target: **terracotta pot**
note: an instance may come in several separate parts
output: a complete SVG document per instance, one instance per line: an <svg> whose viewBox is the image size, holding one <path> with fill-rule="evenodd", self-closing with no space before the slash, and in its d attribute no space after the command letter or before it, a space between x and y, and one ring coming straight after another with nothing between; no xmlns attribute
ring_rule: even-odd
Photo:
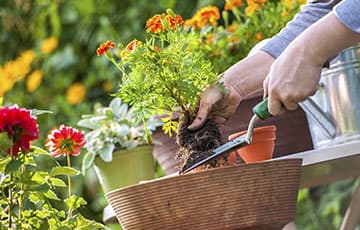
<svg viewBox="0 0 360 230"><path fill-rule="evenodd" d="M276 126L272 125L268 126L258 127L254 129L254 132L251 144L244 147L241 147L230 153L229 157L232 162L236 161L236 153L247 163L252 163L266 160L271 159L274 151L276 135ZM232 140L246 133L247 130L235 133L229 136L229 140Z"/></svg>

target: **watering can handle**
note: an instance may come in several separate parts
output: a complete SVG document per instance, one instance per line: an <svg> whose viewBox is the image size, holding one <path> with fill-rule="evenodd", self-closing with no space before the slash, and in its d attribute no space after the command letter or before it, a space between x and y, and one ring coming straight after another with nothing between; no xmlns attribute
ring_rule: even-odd
<svg viewBox="0 0 360 230"><path fill-rule="evenodd" d="M308 115L315 121L317 125L323 132L326 136L330 138L334 138L336 135L336 127L334 123L321 108L309 97L304 101L299 103L300 106L306 113ZM272 117L268 110L268 99L266 98L255 106L253 109L253 113L257 115L257 117L261 119L262 120Z"/></svg>
<svg viewBox="0 0 360 230"><path fill-rule="evenodd" d="M336 131L337 133L336 127L334 123L328 115L309 97L304 101L300 103L299 104L306 114L311 117L316 124L323 132L326 136L330 138L334 138L336 135Z"/></svg>

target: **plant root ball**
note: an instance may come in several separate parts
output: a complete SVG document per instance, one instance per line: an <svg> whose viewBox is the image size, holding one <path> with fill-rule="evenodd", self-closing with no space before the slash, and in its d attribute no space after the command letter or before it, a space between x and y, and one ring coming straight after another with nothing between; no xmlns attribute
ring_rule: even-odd
<svg viewBox="0 0 360 230"><path fill-rule="evenodd" d="M186 128L192 123L194 117L186 115L180 120L179 124L176 143L179 145L179 149L175 157L180 160L179 167L181 169L190 167L201 159L203 159L210 155L212 150L218 147L223 144L223 143L220 131L216 124L212 121L208 120L203 127L195 131L191 131ZM226 154L212 160L200 168L206 170L204 169L219 167L227 165L231 165L228 162L228 158L227 154Z"/></svg>

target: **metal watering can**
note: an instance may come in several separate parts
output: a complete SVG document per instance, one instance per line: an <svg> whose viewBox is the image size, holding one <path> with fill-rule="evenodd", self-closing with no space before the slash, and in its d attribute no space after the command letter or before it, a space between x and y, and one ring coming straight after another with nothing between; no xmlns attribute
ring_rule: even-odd
<svg viewBox="0 0 360 230"><path fill-rule="evenodd" d="M335 58L330 63L329 68L324 68L322 72L318 90L314 96L310 97L317 105L333 122L336 128L336 134L334 138L330 138L317 128L317 126L311 116L306 113L314 147L316 149L353 141L360 140L360 45L357 45L344 50Z"/></svg>

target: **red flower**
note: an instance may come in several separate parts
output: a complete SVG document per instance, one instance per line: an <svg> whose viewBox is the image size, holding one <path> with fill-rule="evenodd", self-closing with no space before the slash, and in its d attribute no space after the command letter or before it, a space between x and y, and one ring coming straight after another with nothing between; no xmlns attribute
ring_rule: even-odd
<svg viewBox="0 0 360 230"><path fill-rule="evenodd" d="M96 52L97 52L97 56L100 56L106 53L110 48L114 48L115 47L115 43L111 41L107 41L105 42L104 42L101 44L100 45L97 49Z"/></svg>
<svg viewBox="0 0 360 230"><path fill-rule="evenodd" d="M29 152L30 146L30 141L38 139L39 135L38 125L36 122L36 117L31 115L31 111L23 108L19 108L15 105L11 107L5 107L0 109L0 132L7 132L10 137L11 137L13 141L12 150L12 155L17 156L20 149L25 152ZM11 154L11 149L6 149L7 154Z"/></svg>
<svg viewBox="0 0 360 230"><path fill-rule="evenodd" d="M77 156L80 154L80 148L85 145L86 142L84 138L84 133L74 128L62 125L57 129L53 130L48 136L48 140L49 140L46 144L46 145L51 153L54 157L58 157L62 155L62 154L66 155L70 155Z"/></svg>

